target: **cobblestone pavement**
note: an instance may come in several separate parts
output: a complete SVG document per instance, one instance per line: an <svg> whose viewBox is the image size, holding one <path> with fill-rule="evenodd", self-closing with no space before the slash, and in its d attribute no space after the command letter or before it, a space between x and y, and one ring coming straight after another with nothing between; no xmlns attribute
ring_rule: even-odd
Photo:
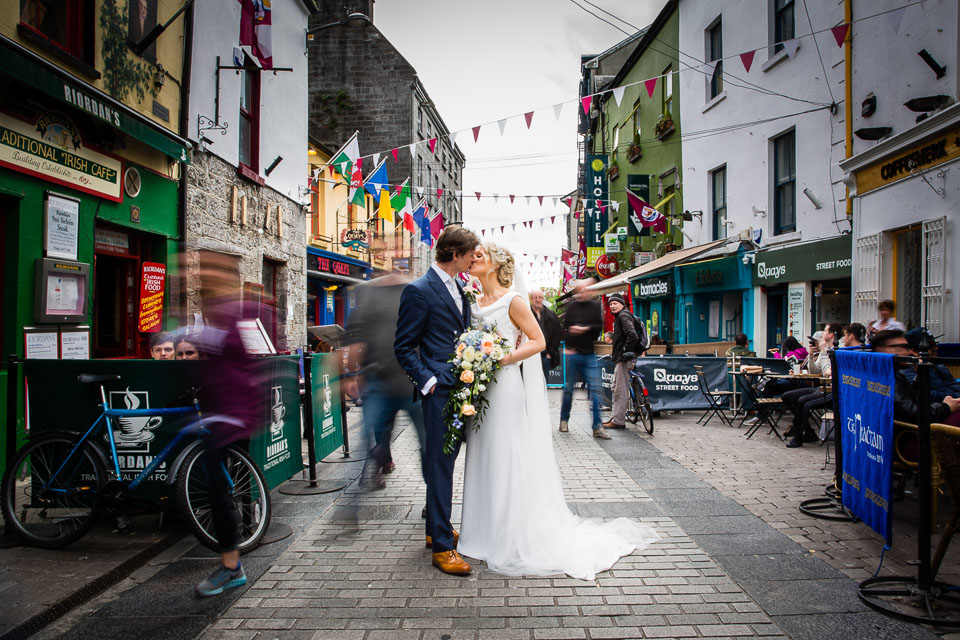
<svg viewBox="0 0 960 640"><path fill-rule="evenodd" d="M831 474L822 470L822 449L787 450L771 436L744 441L740 431L727 427L694 425L695 416L672 416L659 420L653 438L626 430L613 433L614 440L599 442L590 437L586 403L577 401L569 434L553 434L569 504L585 517L631 516L654 527L664 540L625 558L591 583L565 577L511 578L492 573L479 561L468 578L448 577L431 567L420 514L424 496L415 437L408 428L393 443L397 468L381 491L353 484L292 543L200 637L205 638L472 639L754 637L835 638L935 638L928 630L872 612L856 599L855 580L864 576L880 554L876 536L862 525L814 522L797 511L796 502L821 493ZM907 569L909 542L898 540L900 559L889 559L885 570ZM558 410L559 392L551 392L554 415ZM455 496L454 521L459 520L459 494Z"/></svg>

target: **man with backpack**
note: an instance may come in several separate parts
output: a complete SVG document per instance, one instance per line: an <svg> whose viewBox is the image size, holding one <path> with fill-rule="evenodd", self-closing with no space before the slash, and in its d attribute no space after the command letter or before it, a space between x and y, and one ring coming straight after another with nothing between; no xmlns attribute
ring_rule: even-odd
<svg viewBox="0 0 960 640"><path fill-rule="evenodd" d="M615 366L612 393L612 415L609 421L603 424L603 428L625 428L626 412L629 400L630 370L634 365L634 358L641 355L647 346L646 333L643 326L626 307L625 299L619 294L613 294L608 297L608 303L611 313L615 316L612 346L612 356ZM624 359L624 353L633 355Z"/></svg>

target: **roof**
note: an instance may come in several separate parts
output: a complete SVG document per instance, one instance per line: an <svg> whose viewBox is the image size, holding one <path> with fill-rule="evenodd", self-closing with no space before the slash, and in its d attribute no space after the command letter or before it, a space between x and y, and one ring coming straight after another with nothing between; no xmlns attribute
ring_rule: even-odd
<svg viewBox="0 0 960 640"><path fill-rule="evenodd" d="M724 245L732 241L739 241L739 238L727 238L671 252L657 259L628 271L615 277L590 285L587 289L595 292L604 293L623 290L628 287L630 281L686 262L706 252Z"/></svg>

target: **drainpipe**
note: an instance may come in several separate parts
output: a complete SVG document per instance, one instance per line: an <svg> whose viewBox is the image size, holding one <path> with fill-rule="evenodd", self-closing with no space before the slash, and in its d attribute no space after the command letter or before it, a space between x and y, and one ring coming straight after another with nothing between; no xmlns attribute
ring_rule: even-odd
<svg viewBox="0 0 960 640"><path fill-rule="evenodd" d="M853 144L852 121L853 117L852 94L852 4L853 0L844 0L844 21L851 25L844 43L845 77L845 157L850 158L853 154ZM849 186L846 186L846 216L852 225L853 209Z"/></svg>
<svg viewBox="0 0 960 640"><path fill-rule="evenodd" d="M192 69L192 45L194 26L194 6L191 2L185 10L184 19L184 44L182 81L180 87L180 120L179 125L181 138L189 139L190 90ZM181 162L180 167L181 171L179 193L178 235L180 240L180 262L177 275L181 283L185 283L182 271L185 266L183 258L186 250L186 240L185 236L186 228L185 219L187 211L187 165ZM181 285L177 303L180 310L180 322L186 321L186 287Z"/></svg>

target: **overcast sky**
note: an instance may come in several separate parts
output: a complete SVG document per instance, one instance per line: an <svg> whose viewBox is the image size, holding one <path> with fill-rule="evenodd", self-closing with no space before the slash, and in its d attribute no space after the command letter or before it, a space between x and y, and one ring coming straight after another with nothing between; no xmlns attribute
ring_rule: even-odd
<svg viewBox="0 0 960 640"><path fill-rule="evenodd" d="M654 20L665 0L589 0L547 0L484 0L479 2L454 0L377 0L374 11L374 23L414 67L450 131L464 130L455 141L467 158L463 181L464 224L475 230L497 226L494 239L518 254L558 257L565 238L561 217L541 228L539 222L531 229L518 225L516 232L499 233L499 225L567 212L567 206L545 197L542 208L534 197L529 207L523 195L563 195L576 189L578 88L581 55L600 53L628 36L583 10L582 6L632 34L635 29L602 12L597 6L640 29ZM528 286L555 286L559 277L558 261L551 270L546 262L530 269L531 258L517 256L528 275ZM476 200L474 192L501 194L496 204L490 196ZM536 109L528 132L523 114ZM476 144L470 128L483 124ZM558 122L553 104L565 103ZM497 122L509 117L502 137ZM518 196L511 205L508 194Z"/></svg>

